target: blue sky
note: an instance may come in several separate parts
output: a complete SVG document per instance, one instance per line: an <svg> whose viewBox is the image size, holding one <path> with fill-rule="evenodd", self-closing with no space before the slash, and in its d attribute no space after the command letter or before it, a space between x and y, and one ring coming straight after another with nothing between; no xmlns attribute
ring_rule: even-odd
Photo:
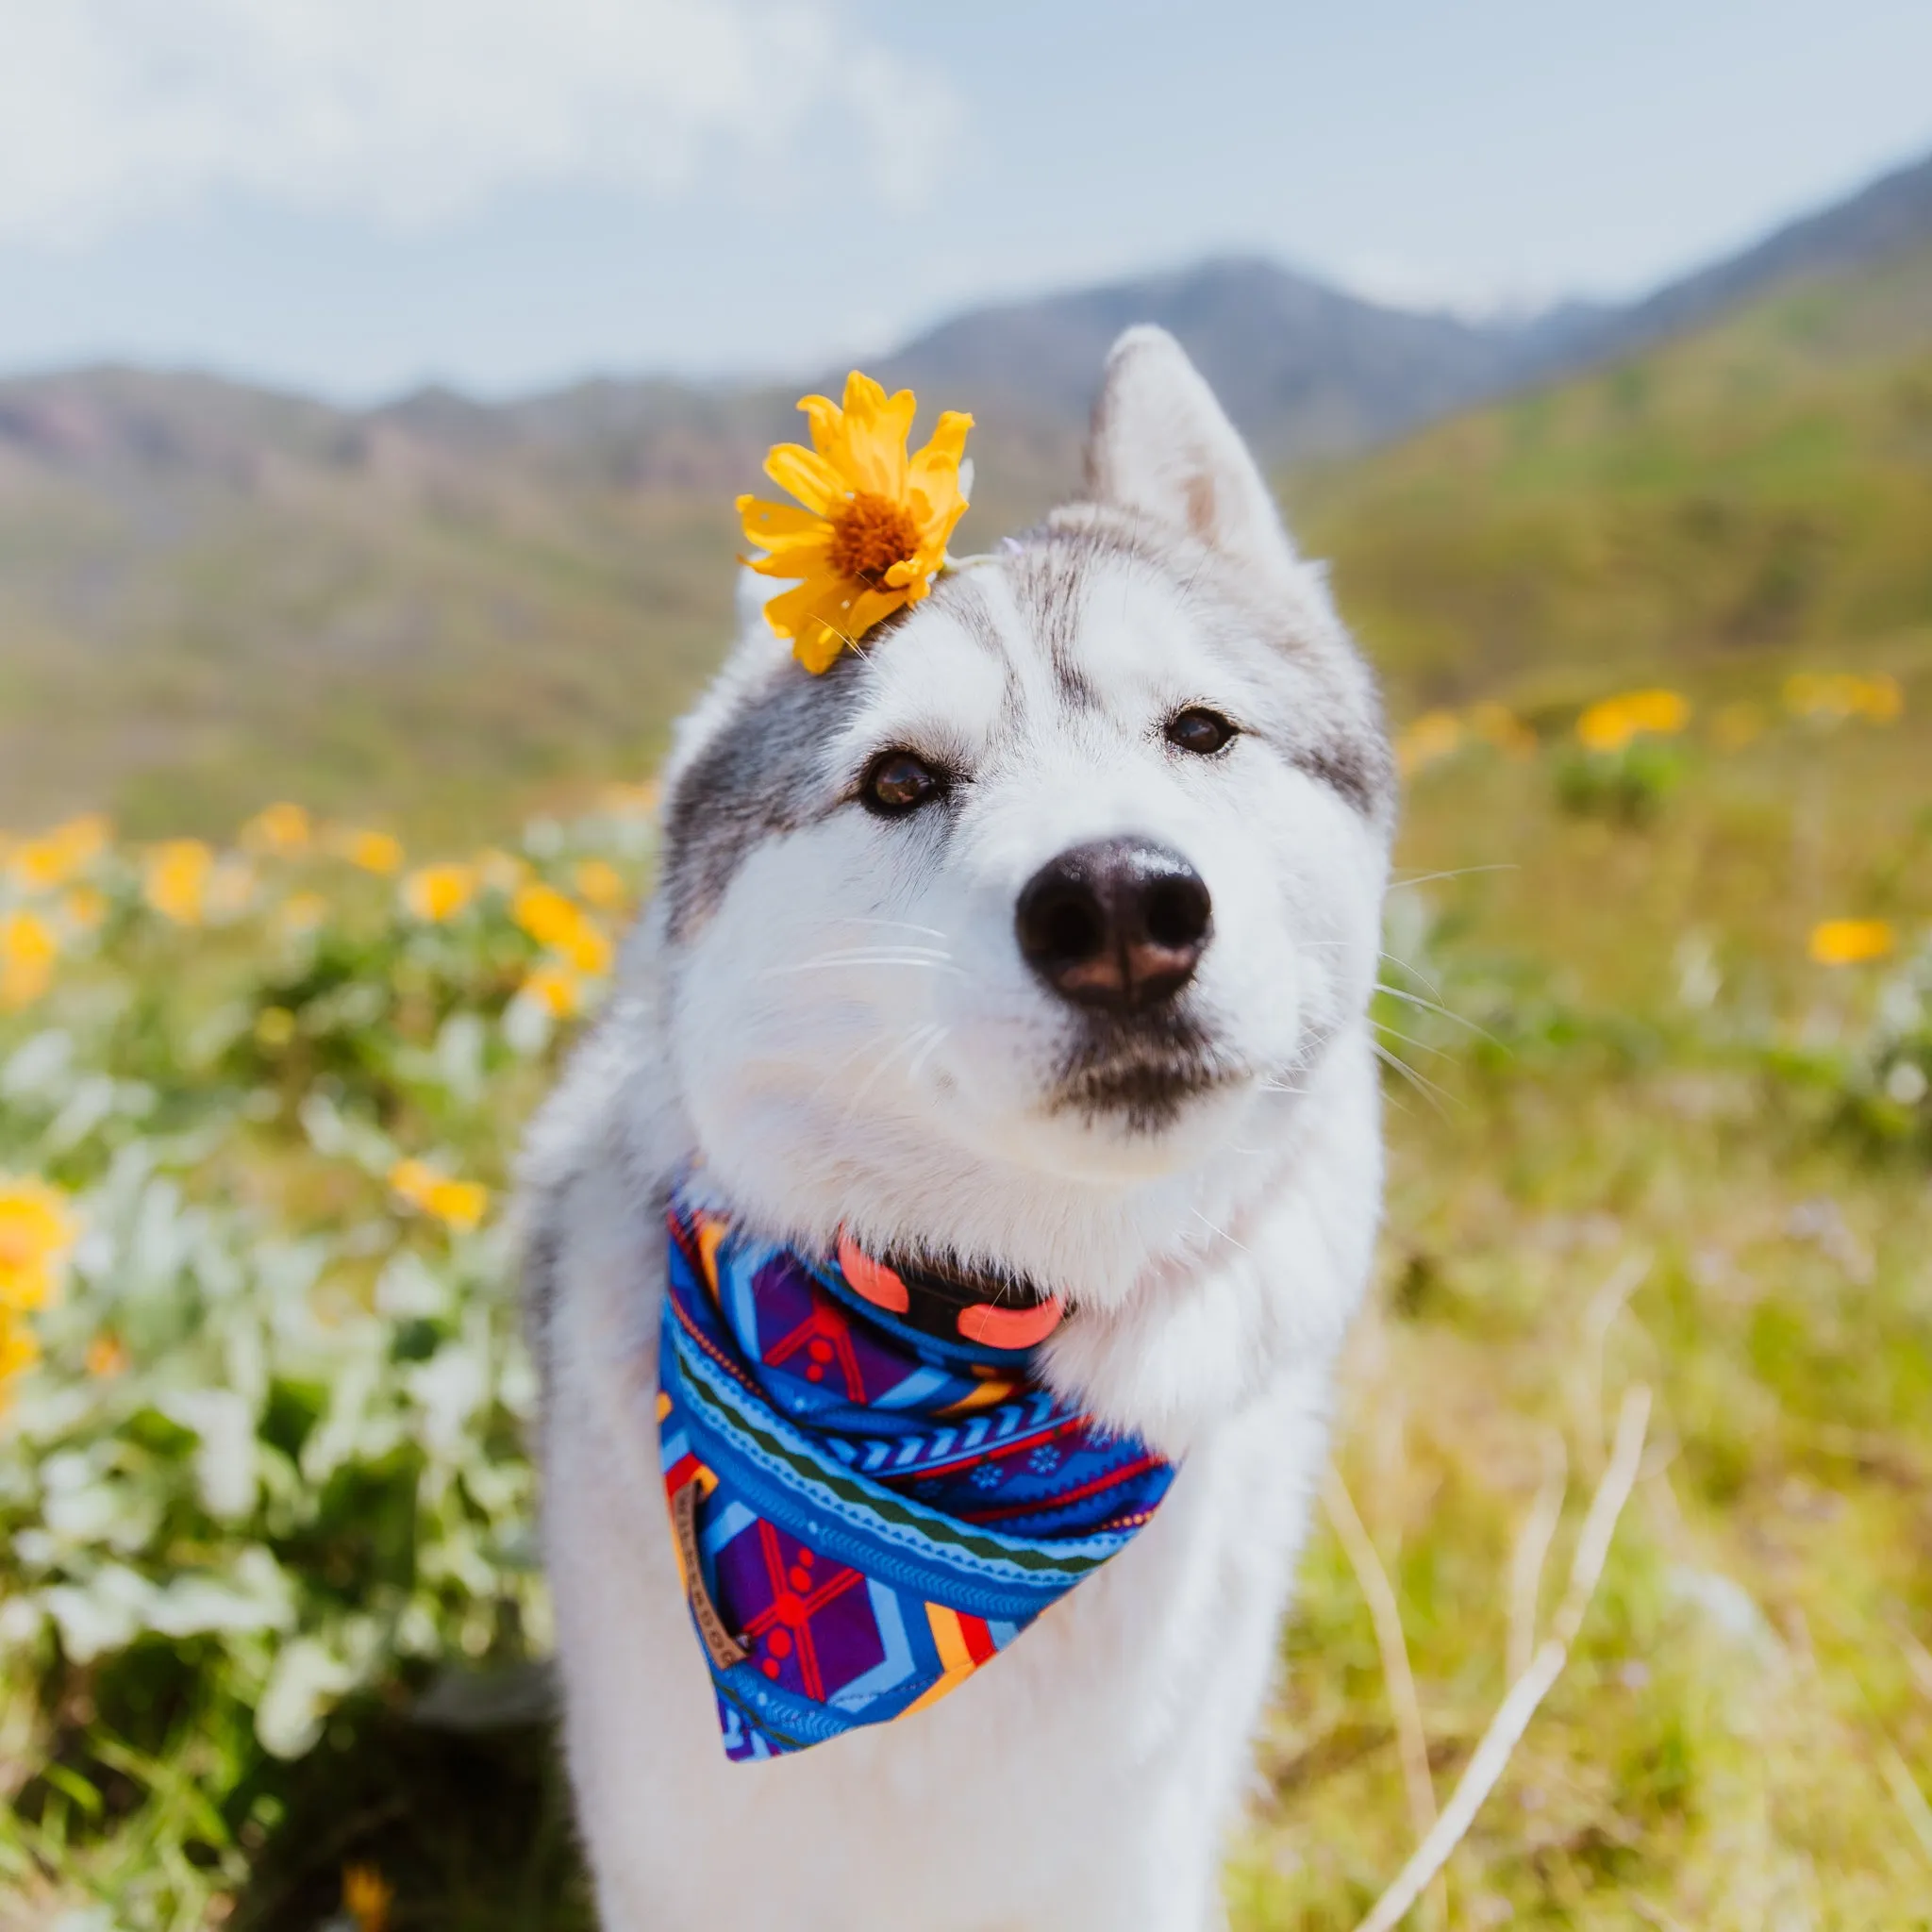
<svg viewBox="0 0 1932 1932"><path fill-rule="evenodd" d="M874 0L0 0L0 371L113 357L212 367L356 398L436 377L499 393L603 370L778 374L871 351L962 304L1233 250L1264 252L1389 299L1461 307L1637 291L1932 146L1932 8L1924 0L1624 0L1614 8L1511 1L984 0L945 8Z"/></svg>

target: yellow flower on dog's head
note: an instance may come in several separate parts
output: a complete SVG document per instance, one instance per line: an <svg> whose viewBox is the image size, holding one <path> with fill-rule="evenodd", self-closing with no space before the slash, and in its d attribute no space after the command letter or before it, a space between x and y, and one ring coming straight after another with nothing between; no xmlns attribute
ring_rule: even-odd
<svg viewBox="0 0 1932 1932"><path fill-rule="evenodd" d="M809 421L813 446L777 444L765 460L766 475L798 501L794 506L742 496L737 502L747 541L766 552L749 566L764 575L794 584L767 602L766 616L776 635L791 639L798 660L814 675L828 670L841 652L886 617L925 596L967 501L961 490L960 464L972 416L947 410L925 446L908 457L906 445L917 405L909 390L888 396L881 385L856 371L849 375L841 407L822 396L808 395L798 404Z"/></svg>

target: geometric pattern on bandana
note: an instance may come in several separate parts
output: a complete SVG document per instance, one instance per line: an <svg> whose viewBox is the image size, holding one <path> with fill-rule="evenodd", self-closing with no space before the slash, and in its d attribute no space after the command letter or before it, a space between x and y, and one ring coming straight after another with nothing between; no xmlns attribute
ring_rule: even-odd
<svg viewBox="0 0 1932 1932"><path fill-rule="evenodd" d="M710 1667L726 1756L741 1762L783 1755L929 1706L1003 1651L1041 1613L1120 1551L1150 1519L1174 1472L1135 1437L1109 1430L1059 1402L1035 1376L1036 1352L939 1338L899 1321L853 1288L837 1256L815 1257L749 1237L679 1192L669 1207L669 1291L660 1345L658 1415L662 1461L700 1655Z"/></svg>

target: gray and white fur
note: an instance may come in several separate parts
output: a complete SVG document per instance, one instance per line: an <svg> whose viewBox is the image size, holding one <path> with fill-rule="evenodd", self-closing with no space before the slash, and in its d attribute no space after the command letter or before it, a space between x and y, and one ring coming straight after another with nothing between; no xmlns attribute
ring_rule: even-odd
<svg viewBox="0 0 1932 1932"><path fill-rule="evenodd" d="M546 1383L541 1447L571 1774L608 1932L1198 1932L1221 1923L1217 1866L1240 1806L1324 1438L1336 1357L1369 1269L1381 1188L1378 1091L1368 1024L1395 792L1375 690L1313 566L1296 555L1251 457L1175 342L1142 327L1113 349L1089 447L1087 498L964 569L812 678L749 608L735 653L679 732L666 776L661 881L625 956L620 991L535 1127L525 1159L529 1309ZM774 1238L823 1246L842 1227L874 1253L918 1253L1052 1288L1072 1310L1043 1361L1057 1389L1180 1461L1170 1497L1134 1543L949 1697L918 1714L762 1765L727 1764L673 1554L653 1422L666 1188L694 1159L741 1222ZM887 816L867 789L890 752L915 758L935 787L916 808ZM1044 881L1079 904L1042 938L1025 924ZM1178 877L1189 916L1163 936L1150 899ZM1222 746L1182 723L1202 712L1233 727Z"/></svg>

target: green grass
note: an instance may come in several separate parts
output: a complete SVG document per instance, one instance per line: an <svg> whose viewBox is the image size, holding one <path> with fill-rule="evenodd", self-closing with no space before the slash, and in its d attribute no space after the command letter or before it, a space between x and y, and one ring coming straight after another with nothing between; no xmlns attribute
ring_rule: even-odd
<svg viewBox="0 0 1932 1932"><path fill-rule="evenodd" d="M1827 654L1927 625L1932 610L1932 252L1841 283L1805 288L1650 357L1444 425L1347 471L1294 479L1289 491L1307 547L1333 559L1340 597L1407 708L1506 692L1532 708L1592 693L1608 678L1683 675L1687 665L1746 668L1769 649Z"/></svg>
<svg viewBox="0 0 1932 1932"><path fill-rule="evenodd" d="M1639 1379L1657 1391L1651 1452L1576 1655L1449 1871L1453 1924L1907 1926L1928 1923L1932 1857L1897 1790L1898 1765L1932 1790L1932 1569L1924 1558L1932 1489L1932 1310L1924 1261L1932 1234L1924 1146L1874 1144L1844 1122L1834 1093L1785 1081L1774 1043L1799 1033L1857 1035L1885 969L1821 969L1804 957L1807 924L1849 905L1881 905L1908 933L1932 927L1932 855L1908 776L1932 754L1932 681L1919 680L1916 723L1823 737L1789 728L1736 758L1706 758L1657 823L1636 829L1555 810L1552 762L1477 755L1426 774L1414 790L1404 858L1421 872L1507 864L1426 886L1441 932L1423 968L1500 1046L1404 1008L1394 1022L1436 1050L1408 1052L1436 1092L1391 1085L1390 1216L1374 1307L1355 1341L1340 1462L1398 1590L1439 1790L1445 1795L1506 1687L1512 1545L1555 1456L1569 1472L1568 1534L1599 1474L1619 1390ZM1245 1927L1347 1925L1407 1856L1409 1835L1385 1684L1361 1593L1334 1541L1319 1537L1289 1638L1287 1685L1264 1756L1272 1794L1236 1863ZM1690 939L1724 976L1708 1006L1680 998ZM1568 1554L1559 1537L1541 1598L1548 1618ZM1607 1324L1607 1285L1630 1289Z"/></svg>

